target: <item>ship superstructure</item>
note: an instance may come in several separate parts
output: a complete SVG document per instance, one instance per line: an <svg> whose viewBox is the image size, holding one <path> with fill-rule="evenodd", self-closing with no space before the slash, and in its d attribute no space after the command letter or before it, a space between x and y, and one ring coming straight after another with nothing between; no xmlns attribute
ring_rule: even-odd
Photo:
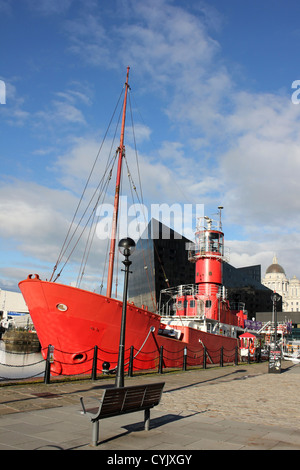
<svg viewBox="0 0 300 470"><path fill-rule="evenodd" d="M222 281L222 266L224 261L228 261L229 253L224 246L224 235L222 231L221 212L223 208L219 205L219 221L217 222L207 216L199 219L195 235L195 242L186 245L189 261L195 264L195 283L165 289L161 291L159 310L162 315L162 322L172 329L182 325L214 334L237 338L239 332L244 329L244 322L247 318L243 304L237 305L235 310L231 309L227 297L227 293Z"/></svg>

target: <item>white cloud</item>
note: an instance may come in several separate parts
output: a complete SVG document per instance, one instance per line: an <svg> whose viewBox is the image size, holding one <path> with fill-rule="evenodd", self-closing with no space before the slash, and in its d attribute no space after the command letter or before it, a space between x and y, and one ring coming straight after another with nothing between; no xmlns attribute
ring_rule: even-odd
<svg viewBox="0 0 300 470"><path fill-rule="evenodd" d="M73 2L73 0L26 0L27 3L30 8L34 11L38 12L38 13L43 15L60 14L68 10Z"/></svg>
<svg viewBox="0 0 300 470"><path fill-rule="evenodd" d="M249 230L259 226L273 232L300 230L299 221L296 215L300 209L300 204L297 196L298 190L298 185L297 181L300 174L300 136L297 130L299 123L299 116L288 98L282 98L270 95L257 97L249 94L246 100L244 95L236 113L228 117L229 127L232 127L231 138L231 146L227 152L220 156L220 167L225 189L225 203L230 207L232 212L230 218L235 224L239 221Z"/></svg>
<svg viewBox="0 0 300 470"><path fill-rule="evenodd" d="M2 227L1 236L8 248L7 258L3 254L2 263L7 265L0 269L0 275L10 275L1 281L2 285L15 284L30 273L37 272L44 278L49 278L52 270L56 262L70 225L71 220L78 202L78 198L74 196L67 190L50 189L32 182L28 183L15 180L9 183L2 183L0 190L0 223ZM84 250L84 246L87 240L87 232L81 233L88 218L84 218L59 267L59 271L66 260L79 236L81 235L81 241L76 247L71 264L72 269L68 273L68 266L64 273L68 282L76 280L78 270ZM101 273L107 241L101 242L95 238L95 246L92 251L89 261L89 272L91 281L95 284L95 273ZM20 261L17 266L13 267L16 252L20 254ZM15 268L15 276L12 275Z"/></svg>
<svg viewBox="0 0 300 470"><path fill-rule="evenodd" d="M63 238L66 230L68 220L66 216L68 212L75 204L75 199L66 191L54 190L48 189L35 183L29 183L21 182L17 180L9 183L2 183L0 190L0 222L2 226L1 234L3 238L9 239L16 242L19 249L28 255L32 255L44 260L53 258L54 254Z"/></svg>
<svg viewBox="0 0 300 470"><path fill-rule="evenodd" d="M50 104L43 109L32 115L33 122L38 126L45 126L45 124L50 125L58 130L63 125L67 130L69 125L77 125L84 126L87 124L84 115L83 109L80 108L83 106L90 105L91 101L88 90L84 91L81 91L82 85L77 83L73 83L72 87L62 92L54 92L55 98L51 100Z"/></svg>
<svg viewBox="0 0 300 470"><path fill-rule="evenodd" d="M30 112L26 108L26 98L19 95L17 88L15 84L20 80L14 77L10 79L3 78L6 88L6 104L1 106L0 107L0 112L5 122L12 126L16 126L20 127L26 125L30 117Z"/></svg>

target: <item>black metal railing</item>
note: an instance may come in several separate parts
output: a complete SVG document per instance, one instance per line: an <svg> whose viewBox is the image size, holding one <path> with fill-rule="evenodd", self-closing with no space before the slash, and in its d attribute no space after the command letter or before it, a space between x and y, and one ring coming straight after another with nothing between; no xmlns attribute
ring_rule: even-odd
<svg viewBox="0 0 300 470"><path fill-rule="evenodd" d="M37 353L26 353L27 363L18 365L0 363L0 380L4 381L8 380L12 381L14 380L39 378L43 379L45 384L50 383L51 377L64 376L86 376L90 375L91 380L96 380L99 374L108 375L116 372L116 365L110 368L110 364L117 364L117 352L104 351L96 345L92 349L74 353L66 352L55 349L50 345L46 348L41 350L42 354L45 358L42 357L34 362L30 363L29 359L31 355L36 359ZM203 346L198 350L191 349L184 347L180 350L175 352L169 350L162 346L157 350L140 354L135 354L136 349L132 346L125 351L125 370L129 377L150 370L157 371L157 373L162 374L167 370L174 369L185 370L196 368L206 368L212 366L224 367L225 364L233 364L238 365L242 360L238 346L228 350L224 347L217 349L209 349ZM246 362L261 362L261 358L258 350L256 355L253 358L250 354L246 358ZM30 368L39 368L31 375L24 375L24 371ZM69 357L74 358L74 356L80 360L80 373L78 370L78 362L73 363ZM5 368L12 370L13 367L16 373L5 375ZM22 367L22 374L21 376L16 372ZM12 354L22 355L22 353L8 352ZM64 371L67 365L67 372ZM61 357L65 359L58 359Z"/></svg>

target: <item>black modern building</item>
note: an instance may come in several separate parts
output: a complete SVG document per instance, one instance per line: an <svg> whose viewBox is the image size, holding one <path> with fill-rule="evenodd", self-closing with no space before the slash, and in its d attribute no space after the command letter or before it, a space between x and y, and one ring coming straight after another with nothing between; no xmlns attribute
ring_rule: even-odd
<svg viewBox="0 0 300 470"><path fill-rule="evenodd" d="M186 244L192 242L155 219L152 219L137 243L135 252L131 256L132 264L131 268L132 272L129 279L129 300L134 302L138 306L147 306L149 310L154 311L158 305L161 290L170 287L174 287L185 284L195 284L195 264L188 261L188 253L186 249ZM250 319L254 317L257 311L272 312L271 290L260 283L261 275L261 269L260 265L239 268L235 268L224 261L223 266L223 283L226 288L229 301L233 303L240 302L244 303ZM277 305L277 310L281 311L281 301Z"/></svg>
<svg viewBox="0 0 300 470"><path fill-rule="evenodd" d="M228 298L231 303L237 302L241 302L245 304L245 308L248 312L248 318L256 318L256 312L260 311L271 312L273 307L273 303L271 297L273 291L260 283L261 275L261 266L257 265L240 268L236 268L227 263L223 263L223 282L226 288L227 288ZM282 311L282 297L277 304L277 310Z"/></svg>
<svg viewBox="0 0 300 470"><path fill-rule="evenodd" d="M132 263L128 289L129 295L129 300L134 302L137 306L147 306L149 310L155 310L159 299L160 291L165 288L172 287L183 284L194 283L194 265L188 261L186 246L190 241L173 230L155 219L151 219L145 231L137 242L135 250L131 257Z"/></svg>

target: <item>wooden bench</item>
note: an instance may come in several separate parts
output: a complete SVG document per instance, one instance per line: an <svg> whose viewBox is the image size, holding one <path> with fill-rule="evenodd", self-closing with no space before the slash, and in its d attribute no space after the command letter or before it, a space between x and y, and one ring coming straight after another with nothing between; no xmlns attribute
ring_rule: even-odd
<svg viewBox="0 0 300 470"><path fill-rule="evenodd" d="M165 384L165 382L155 383L117 388L105 389L102 397L98 402L98 407L86 408L83 401L83 397L80 397L81 406L83 411L81 413L87 416L92 423L92 445L96 446L98 444L99 434L99 420L128 413L140 411L144 411L144 429L148 431L150 426L150 409L159 404L161 397L163 388Z"/></svg>

